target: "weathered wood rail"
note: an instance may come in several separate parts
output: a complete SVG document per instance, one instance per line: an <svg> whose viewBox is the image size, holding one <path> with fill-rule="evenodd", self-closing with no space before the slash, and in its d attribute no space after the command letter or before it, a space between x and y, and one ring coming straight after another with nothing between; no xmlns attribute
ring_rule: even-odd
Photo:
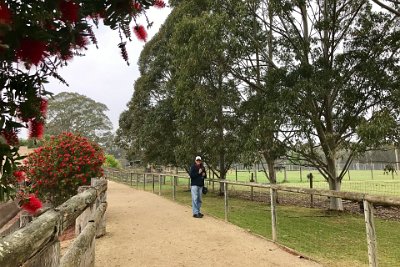
<svg viewBox="0 0 400 267"><path fill-rule="evenodd" d="M0 239L0 266L5 267L26 266L24 267L37 266L94 266L94 257L95 253L94 248L95 237L101 236L105 234L105 218L104 214L107 206L106 198L107 180L101 179L92 179L92 186L85 188L86 190L74 196L58 207L45 212L24 227ZM79 235L71 245L65 255L61 258L60 249L60 242L58 238L64 231L75 222Z"/></svg>
<svg viewBox="0 0 400 267"><path fill-rule="evenodd" d="M374 221L374 204L379 204L387 206L400 206L400 197L392 196L385 196L354 192L337 191L320 189L311 189L305 188L284 186L275 184L265 184L250 182L240 182L225 180L219 180L207 179L209 184L219 183L222 184L224 195L224 202L225 220L229 221L229 210L228 205L229 197L229 189L228 185L233 185L246 187L250 187L252 195L253 193L253 188L260 188L269 189L271 201L271 216L272 238L273 242L278 242L277 213L276 195L278 191L282 191L294 193L305 194L312 196L317 195L322 196L339 198L363 203L367 242L368 246L368 250L369 266L374 267L378 267L378 252L377 239ZM112 169L107 171L107 175L122 181L131 185L136 185L139 189L139 178L143 183L143 190L146 186L146 177L151 177L147 182L151 182L153 186L153 194L155 186L155 177L159 177L159 190L158 194L161 195L161 185L162 177L168 176L172 177L171 182L173 199L175 199L178 178L189 179L188 175L181 175L169 173L135 173Z"/></svg>

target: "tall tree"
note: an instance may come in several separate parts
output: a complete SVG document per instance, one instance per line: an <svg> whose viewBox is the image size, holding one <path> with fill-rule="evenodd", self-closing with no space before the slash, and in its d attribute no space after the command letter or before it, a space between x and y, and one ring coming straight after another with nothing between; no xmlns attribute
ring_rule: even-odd
<svg viewBox="0 0 400 267"><path fill-rule="evenodd" d="M295 2L270 0L275 15L272 23L278 54L279 64L286 74L281 84L287 91L287 100L291 104L285 111L291 122L280 132L288 139L289 149L310 166L317 168L327 181L331 190L340 190L342 180L352 159L358 154L387 142L398 126L397 122L398 106L392 102L398 90L400 74L399 69L399 20L392 15L379 10L374 10L368 2L362 0L354 1L345 0L303 1ZM341 171L337 169L337 161L340 151L346 151L345 166ZM341 199L331 198L330 208L335 209L343 209Z"/></svg>
<svg viewBox="0 0 400 267"><path fill-rule="evenodd" d="M196 154L202 155L210 169L221 179L225 179L226 173L232 164L238 160L240 155L241 140L238 134L239 120L237 109L240 104L241 98L240 92L235 79L231 76L227 67L229 59L227 53L229 44L223 41L229 34L224 25L228 20L228 16L215 1L203 1L202 6L206 10L197 16L183 18L177 26L170 44L171 50L174 60L173 62L177 70L173 79L176 90L174 101L174 106L178 115L177 124L178 137L181 141L181 146L177 149L183 153L192 152L192 158ZM185 1L185 5L196 6L197 2Z"/></svg>
<svg viewBox="0 0 400 267"><path fill-rule="evenodd" d="M108 109L106 105L95 101L83 95L77 93L61 92L48 101L48 115L46 119L46 133L52 135L57 135L63 132L70 132L82 135L99 144L104 147L108 146L113 137L111 121L105 113Z"/></svg>

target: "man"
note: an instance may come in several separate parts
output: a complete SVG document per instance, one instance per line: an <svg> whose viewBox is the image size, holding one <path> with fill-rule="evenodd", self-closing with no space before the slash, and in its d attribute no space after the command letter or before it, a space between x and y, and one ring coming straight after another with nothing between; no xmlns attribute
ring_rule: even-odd
<svg viewBox="0 0 400 267"><path fill-rule="evenodd" d="M202 218L203 216L204 215L200 212L202 201L202 189L204 185L204 180L206 177L206 172L205 168L202 163L202 160L200 156L196 156L195 161L195 162L191 167L190 171L191 185L192 206L193 216L195 218Z"/></svg>

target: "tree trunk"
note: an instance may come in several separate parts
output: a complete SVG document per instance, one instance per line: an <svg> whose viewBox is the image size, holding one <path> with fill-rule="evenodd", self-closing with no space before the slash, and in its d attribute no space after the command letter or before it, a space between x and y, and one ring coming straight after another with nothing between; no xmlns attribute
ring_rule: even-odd
<svg viewBox="0 0 400 267"><path fill-rule="evenodd" d="M334 159L335 155L332 155L332 158L327 160L328 164L329 177L328 181L330 190L340 191L341 187L341 180L339 180L336 174L336 160ZM340 198L330 197L330 207L328 207L332 210L343 210L343 206L342 199Z"/></svg>

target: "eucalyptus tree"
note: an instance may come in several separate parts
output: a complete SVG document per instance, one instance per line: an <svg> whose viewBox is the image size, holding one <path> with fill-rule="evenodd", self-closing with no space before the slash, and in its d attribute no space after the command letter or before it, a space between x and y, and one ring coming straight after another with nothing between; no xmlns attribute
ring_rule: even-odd
<svg viewBox="0 0 400 267"><path fill-rule="evenodd" d="M289 149L303 161L319 170L329 184L331 190L340 190L342 180L353 158L358 154L388 142L398 130L398 106L395 99L399 89L399 33L399 20L396 15L374 7L367 1L362 0L286 1L271 0L268 4L273 8L273 21L263 21L273 29L274 34L277 63L285 74L279 85L286 89L287 101L291 104L285 108L289 120L287 125L281 129L281 133L286 138ZM342 170L338 170L336 165L340 151L345 151L348 156L344 159L345 165ZM341 199L331 198L330 207L334 209L343 209Z"/></svg>
<svg viewBox="0 0 400 267"><path fill-rule="evenodd" d="M166 23L160 30L155 37L146 44L140 56L138 64L141 75L134 85L134 93L131 100L128 104L128 109L120 115L119 126L117 133L117 142L127 150L129 159L134 160L139 159L144 163L175 164L175 160L172 152L174 148L174 112L172 107L171 92L168 87L168 83L170 79L171 66L169 62L166 43L170 24L168 18Z"/></svg>
<svg viewBox="0 0 400 267"><path fill-rule="evenodd" d="M285 148L282 140L278 139L280 126L287 120L284 111L285 103L285 97L279 84L280 78L283 73L276 64L275 60L274 37L270 23L273 17L272 8L267 2L254 0L248 1L241 1L232 0L221 2L225 5L229 16L235 18L230 25L230 37L224 41L236 45L231 45L229 51L233 63L228 64L229 71L240 82L244 97L240 110L241 118L241 132L244 138L243 154L240 162L251 164L262 159L267 163L268 171L264 169L267 177L271 183L276 183L276 175L274 167L276 160L285 154Z"/></svg>
<svg viewBox="0 0 400 267"><path fill-rule="evenodd" d="M238 134L239 121L237 110L241 100L237 84L227 67L229 59L227 53L229 44L223 41L230 36L226 26L229 20L229 16L221 7L218 1L185 1L180 4L193 7L200 6L205 10L196 16L186 16L176 26L170 45L170 49L176 71L172 80L175 87L174 107L177 115L177 134L180 144L176 149L176 154L186 159L191 152L190 160L196 154L203 155L208 166L220 179L224 179L232 163L237 161L240 154L241 140Z"/></svg>
<svg viewBox="0 0 400 267"><path fill-rule="evenodd" d="M61 92L48 101L48 112L46 120L46 133L50 135L57 135L63 132L69 132L78 133L105 147L110 144L110 140L113 140L112 128L112 124L106 113L109 110L105 104L97 102L92 99L77 93Z"/></svg>

